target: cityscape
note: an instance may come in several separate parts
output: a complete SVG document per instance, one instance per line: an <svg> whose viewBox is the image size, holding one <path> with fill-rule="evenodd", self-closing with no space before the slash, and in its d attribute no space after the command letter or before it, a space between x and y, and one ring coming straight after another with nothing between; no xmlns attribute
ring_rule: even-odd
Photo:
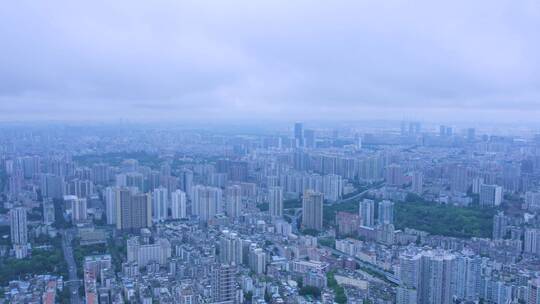
<svg viewBox="0 0 540 304"><path fill-rule="evenodd" d="M441 1L418 0L260 0L50 1L18 0L0 4L0 304L495 304L540 304L540 0L465 0Z"/></svg>
<svg viewBox="0 0 540 304"><path fill-rule="evenodd" d="M1 266L2 301L12 303L415 303L537 303L540 283L540 222L537 215L540 209L538 136L532 133L513 136L490 135L474 128L428 125L415 121L402 121L373 133L357 128L326 129L300 122L257 134L232 131L139 125L4 126L1 133Z"/></svg>

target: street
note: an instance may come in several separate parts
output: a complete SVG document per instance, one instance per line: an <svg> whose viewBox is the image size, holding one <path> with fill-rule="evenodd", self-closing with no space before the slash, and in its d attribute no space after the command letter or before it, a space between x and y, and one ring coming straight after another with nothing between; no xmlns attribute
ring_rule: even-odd
<svg viewBox="0 0 540 304"><path fill-rule="evenodd" d="M71 304L77 304L82 303L81 298L79 294L79 288L81 283L77 276L77 267L74 258L73 253L73 249L71 245L71 242L73 238L69 230L63 230L62 233L62 246L64 254L65 259L68 265L69 281L66 282L70 289Z"/></svg>

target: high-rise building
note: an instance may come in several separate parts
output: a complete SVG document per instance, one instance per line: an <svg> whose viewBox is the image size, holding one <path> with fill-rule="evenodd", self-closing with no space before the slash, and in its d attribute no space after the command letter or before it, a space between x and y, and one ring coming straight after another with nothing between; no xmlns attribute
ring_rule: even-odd
<svg viewBox="0 0 540 304"><path fill-rule="evenodd" d="M404 183L404 179L402 167L400 165L396 164L390 164L386 169L386 174L385 179L386 177L386 183L389 185L396 186L400 186Z"/></svg>
<svg viewBox="0 0 540 304"><path fill-rule="evenodd" d="M94 164L92 167L92 174L91 178L94 183L97 184L103 185L107 184L110 178L109 173L109 166L105 164Z"/></svg>
<svg viewBox="0 0 540 304"><path fill-rule="evenodd" d="M86 199L80 198L74 195L65 195L63 199L66 206L68 206L71 210L71 220L74 222L78 222L85 221L87 218L87 203Z"/></svg>
<svg viewBox="0 0 540 304"><path fill-rule="evenodd" d="M141 228L152 226L152 200L150 194L135 193L135 192L127 188L118 188L116 197L117 199L117 214L116 227L120 230L128 230L135 231Z"/></svg>
<svg viewBox="0 0 540 304"><path fill-rule="evenodd" d="M466 167L459 165L455 166L453 166L451 170L451 187L452 191L457 192L466 193L469 187L467 170Z"/></svg>
<svg viewBox="0 0 540 304"><path fill-rule="evenodd" d="M112 225L116 224L117 214L117 199L116 195L118 194L118 189L115 187L106 187L104 193L105 207L107 224Z"/></svg>
<svg viewBox="0 0 540 304"><path fill-rule="evenodd" d="M357 234L360 226L360 217L356 214L338 211L335 218L336 224L336 233L340 236L353 236Z"/></svg>
<svg viewBox="0 0 540 304"><path fill-rule="evenodd" d="M138 237L133 237L127 240L127 262L137 262L139 267L143 267L147 266L150 262L156 262L161 265L165 265L171 256L172 252L170 243L167 239L163 238L156 239L154 243L145 242L141 242L141 239Z"/></svg>
<svg viewBox="0 0 540 304"><path fill-rule="evenodd" d="M41 165L39 156L28 156L21 158L23 173L24 179L28 179L32 178L35 174L39 174L40 172L40 165Z"/></svg>
<svg viewBox="0 0 540 304"><path fill-rule="evenodd" d="M228 187L227 187L225 191L226 195L226 206L225 211L228 217L235 218L239 217L242 213L242 191L241 186L237 185L233 185Z"/></svg>
<svg viewBox="0 0 540 304"><path fill-rule="evenodd" d="M457 276L456 257L454 254L441 250L428 250L415 253L405 253L400 256L399 274L402 288L407 289L415 289L417 292L417 303L422 304L440 303L443 304L451 304L456 292Z"/></svg>
<svg viewBox="0 0 540 304"><path fill-rule="evenodd" d="M539 255L540 253L540 229L532 228L530 228L525 230L524 237L524 252Z"/></svg>
<svg viewBox="0 0 540 304"><path fill-rule="evenodd" d="M304 145L304 139L303 124L299 122L296 122L294 126L294 137L296 142L296 146L299 147L303 147Z"/></svg>
<svg viewBox="0 0 540 304"><path fill-rule="evenodd" d="M213 303L228 303L233 304L237 303L236 296L236 280L235 282L236 267L231 265L217 265L213 271L212 282L212 289Z"/></svg>
<svg viewBox="0 0 540 304"><path fill-rule="evenodd" d="M396 304L417 304L418 302L417 290L415 289L401 287L397 287L396 292Z"/></svg>
<svg viewBox="0 0 540 304"><path fill-rule="evenodd" d="M488 207L494 207L500 205L500 204L502 200L502 187L495 185L490 185L482 184L480 187L479 205L481 206Z"/></svg>
<svg viewBox="0 0 540 304"><path fill-rule="evenodd" d="M467 131L467 141L471 142L475 141L476 137L476 132L474 128L468 128Z"/></svg>
<svg viewBox="0 0 540 304"><path fill-rule="evenodd" d="M525 194L525 202L529 210L540 210L540 192L536 192L528 191Z"/></svg>
<svg viewBox="0 0 540 304"><path fill-rule="evenodd" d="M480 188L483 183L484 185L484 178L480 177L474 177L472 183L472 193L475 194L479 194L480 192Z"/></svg>
<svg viewBox="0 0 540 304"><path fill-rule="evenodd" d="M180 190L177 190L171 193L171 214L173 219L178 219L187 218L187 204L186 193Z"/></svg>
<svg viewBox="0 0 540 304"><path fill-rule="evenodd" d="M326 199L330 201L334 202L340 199L342 195L342 193L343 185L341 176L336 174L328 174L323 177L323 192Z"/></svg>
<svg viewBox="0 0 540 304"><path fill-rule="evenodd" d="M423 173L420 171L414 171L412 175L412 192L413 192L417 194L422 194L423 192Z"/></svg>
<svg viewBox="0 0 540 304"><path fill-rule="evenodd" d="M481 287L481 269L482 261L480 257L468 255L458 255L455 266L456 279L455 286L455 296L459 299L472 302L478 299Z"/></svg>
<svg viewBox="0 0 540 304"><path fill-rule="evenodd" d="M506 234L507 230L507 223L508 219L504 214L503 212L499 212L494 216L493 221L493 239L495 240L499 239L503 239Z"/></svg>
<svg viewBox="0 0 540 304"><path fill-rule="evenodd" d="M266 255L263 249L255 247L251 247L249 253L249 265L251 270L257 274L264 274L266 271Z"/></svg>
<svg viewBox="0 0 540 304"><path fill-rule="evenodd" d="M84 179L73 179L66 183L66 186L65 191L66 195L72 195L76 196L80 198L87 198L91 196L94 192L93 187L94 189L93 184L90 180Z"/></svg>
<svg viewBox="0 0 540 304"><path fill-rule="evenodd" d="M375 203L373 200L367 199L365 199L359 202L359 213L361 224L362 226L369 227L374 227L375 223L374 219Z"/></svg>
<svg viewBox="0 0 540 304"><path fill-rule="evenodd" d="M223 230L220 239L220 252L219 250L220 258L220 262L223 264L233 264L238 265L242 264L243 257L242 246L242 241L237 234L228 230Z"/></svg>
<svg viewBox="0 0 540 304"><path fill-rule="evenodd" d="M269 207L270 215L273 217L282 217L283 215L283 188L274 186L275 187L271 187L268 189L269 197Z"/></svg>
<svg viewBox="0 0 540 304"><path fill-rule="evenodd" d="M186 193L187 197L191 198L192 197L193 179L193 173L191 170L185 169L180 172L179 179L180 189L182 190Z"/></svg>
<svg viewBox="0 0 540 304"><path fill-rule="evenodd" d="M155 221L162 221L166 219L168 214L168 208L169 204L168 199L168 193L167 188L160 187L155 189L154 190L152 196L152 216Z"/></svg>
<svg viewBox="0 0 540 304"><path fill-rule="evenodd" d="M222 193L221 189L213 187L201 186L203 185L198 185L193 187L193 214L199 216L200 221L207 221L213 218L217 214L221 207Z"/></svg>
<svg viewBox="0 0 540 304"><path fill-rule="evenodd" d="M378 204L378 216L379 224L393 224L394 218L394 203L385 199Z"/></svg>
<svg viewBox="0 0 540 304"><path fill-rule="evenodd" d="M25 258L28 254L27 250L28 244L28 236L27 217L26 208L22 207L15 207L10 210L10 231L11 241L15 250L16 258L20 259Z"/></svg>
<svg viewBox="0 0 540 304"><path fill-rule="evenodd" d="M312 229L316 230L321 231L323 227L323 207L324 197L323 193L308 190L304 192L303 199L302 209L303 213L302 220L302 224L303 228L308 229Z"/></svg>
<svg viewBox="0 0 540 304"><path fill-rule="evenodd" d="M51 174L41 174L41 193L44 198L61 199L64 194L64 179L60 176L55 175Z"/></svg>
<svg viewBox="0 0 540 304"><path fill-rule="evenodd" d="M304 144L306 148L315 148L316 144L315 141L315 132L314 130L306 129L304 132Z"/></svg>
<svg viewBox="0 0 540 304"><path fill-rule="evenodd" d="M532 279L528 282L527 295L526 299L528 304L540 304L540 278L536 278Z"/></svg>
<svg viewBox="0 0 540 304"><path fill-rule="evenodd" d="M44 224L49 225L53 224L55 221L55 207L52 201L44 201L42 206L43 208L43 218Z"/></svg>

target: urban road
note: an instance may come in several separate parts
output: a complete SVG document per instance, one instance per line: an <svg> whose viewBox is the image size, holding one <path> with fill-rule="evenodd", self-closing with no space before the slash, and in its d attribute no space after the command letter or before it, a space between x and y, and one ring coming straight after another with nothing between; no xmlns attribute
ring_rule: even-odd
<svg viewBox="0 0 540 304"><path fill-rule="evenodd" d="M83 303L79 294L79 289L81 282L77 276L77 267L74 258L73 253L73 249L71 244L73 238L71 230L63 230L62 233L62 246L64 254L64 257L68 265L69 281L65 283L69 286L70 300L70 304L76 304Z"/></svg>

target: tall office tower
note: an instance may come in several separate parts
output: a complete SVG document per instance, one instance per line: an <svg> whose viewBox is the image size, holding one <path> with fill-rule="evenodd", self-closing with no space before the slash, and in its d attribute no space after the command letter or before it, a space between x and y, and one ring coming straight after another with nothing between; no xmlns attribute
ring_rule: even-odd
<svg viewBox="0 0 540 304"><path fill-rule="evenodd" d="M188 198L191 198L193 194L192 195L193 181L193 173L191 170L185 169L180 171L179 179L180 189L184 191L186 194Z"/></svg>
<svg viewBox="0 0 540 304"><path fill-rule="evenodd" d="M382 200L378 205L378 216L379 224L393 224L394 218L394 203L388 200Z"/></svg>
<svg viewBox="0 0 540 304"><path fill-rule="evenodd" d="M332 174L328 174L323 177L323 192L326 199L333 202L337 201L341 198L343 190L343 185L342 178L340 175Z"/></svg>
<svg viewBox="0 0 540 304"><path fill-rule="evenodd" d="M96 184L102 185L106 185L108 183L109 179L109 166L106 164L94 164L92 167L92 173L91 180Z"/></svg>
<svg viewBox="0 0 540 304"><path fill-rule="evenodd" d="M41 174L41 193L44 198L62 199L64 193L64 179L60 176L55 175L51 174Z"/></svg>
<svg viewBox="0 0 540 304"><path fill-rule="evenodd" d="M72 198L69 201L71 202L71 206L72 214L71 212L73 222L78 222L85 221L87 218L87 200L84 198L79 198L75 196L67 196Z"/></svg>
<svg viewBox="0 0 540 304"><path fill-rule="evenodd" d="M152 200L150 194L139 194L133 193L129 188L118 188L116 196L117 201L117 206L116 210L117 214L116 227L120 230L127 230L136 231L141 228L152 226Z"/></svg>
<svg viewBox="0 0 540 304"><path fill-rule="evenodd" d="M476 135L475 129L473 128L468 128L467 131L467 141L471 142L475 141Z"/></svg>
<svg viewBox="0 0 540 304"><path fill-rule="evenodd" d="M375 223L374 219L375 203L373 200L367 199L365 199L359 202L359 215L361 220L362 226L369 227L374 227Z"/></svg>
<svg viewBox="0 0 540 304"><path fill-rule="evenodd" d="M466 167L459 165L455 166L453 166L451 170L451 187L452 191L457 192L466 193L469 187L467 172L467 171Z"/></svg>
<svg viewBox="0 0 540 304"><path fill-rule="evenodd" d="M323 227L323 207L324 197L323 193L308 190L304 192L303 199L302 209L303 213L302 220L302 224L303 228L308 229L312 229L322 231Z"/></svg>
<svg viewBox="0 0 540 304"><path fill-rule="evenodd" d="M106 187L104 193L103 192L105 203L105 207L107 223L108 225L112 225L116 224L117 214L117 209L116 211L117 205L117 200L116 196L118 192L116 187Z"/></svg>
<svg viewBox="0 0 540 304"><path fill-rule="evenodd" d="M193 186L193 214L199 216L200 221L207 221L213 218L217 213L221 205L222 193L221 189L213 187L209 187L200 185Z"/></svg>
<svg viewBox="0 0 540 304"><path fill-rule="evenodd" d="M249 265L251 270L257 274L264 274L266 271L266 254L263 250L262 248L252 247L251 246L249 250Z"/></svg>
<svg viewBox="0 0 540 304"><path fill-rule="evenodd" d="M495 185L490 185L482 184L480 187L479 205L485 207L490 207L499 206L502 200L502 187Z"/></svg>
<svg viewBox="0 0 540 304"><path fill-rule="evenodd" d="M240 216L243 212L242 203L242 191L241 186L237 185L233 185L226 188L225 193L226 191L226 206L225 210L228 217L232 218L236 218Z"/></svg>
<svg viewBox="0 0 540 304"><path fill-rule="evenodd" d="M238 303L236 296L236 284L235 279L236 267L231 265L216 265L216 267L213 271L212 280L212 289L213 303L224 303L233 304Z"/></svg>
<svg viewBox="0 0 540 304"><path fill-rule="evenodd" d="M507 223L508 219L504 214L502 211L496 214L493 219L493 239L495 240L499 239L503 239L506 234L507 230Z"/></svg>
<svg viewBox="0 0 540 304"><path fill-rule="evenodd" d="M396 186L400 186L404 183L403 171L401 166L397 164L390 164L386 169L386 175L385 173L386 183L389 185Z"/></svg>
<svg viewBox="0 0 540 304"><path fill-rule="evenodd" d="M480 192L480 188L483 183L484 185L484 178L480 177L474 177L472 183L472 193L475 194L479 194Z"/></svg>
<svg viewBox="0 0 540 304"><path fill-rule="evenodd" d="M242 246L242 241L237 234L228 230L223 230L219 240L220 248L220 262L224 264L234 264L238 265L242 264L243 257Z"/></svg>
<svg viewBox="0 0 540 304"><path fill-rule="evenodd" d="M303 124L299 122L296 122L294 126L294 137L296 142L296 146L299 147L303 147L304 145L304 139Z"/></svg>
<svg viewBox="0 0 540 304"><path fill-rule="evenodd" d="M186 193L180 190L177 190L171 193L171 202L172 218L174 219L178 219L187 218L187 202Z"/></svg>
<svg viewBox="0 0 540 304"><path fill-rule="evenodd" d="M524 252L538 255L539 253L540 255L540 229L532 228L530 228L525 230L524 239Z"/></svg>
<svg viewBox="0 0 540 304"><path fill-rule="evenodd" d="M152 197L152 216L154 220L158 221L162 221L166 219L168 214L168 205L169 207L168 198L168 192L166 188L162 187L154 189Z"/></svg>
<svg viewBox="0 0 540 304"><path fill-rule="evenodd" d="M313 130L306 129L304 132L304 144L306 148L315 148L316 144L315 143L315 131Z"/></svg>
<svg viewBox="0 0 540 304"><path fill-rule="evenodd" d="M278 218L283 216L283 188L281 187L271 187L268 189L269 195L269 207L270 215L273 217L278 217Z"/></svg>
<svg viewBox="0 0 540 304"><path fill-rule="evenodd" d="M11 241L16 254L16 258L20 259L24 258L28 255L27 248L28 241L27 220L27 215L25 207L15 207L10 210L10 231Z"/></svg>
<svg viewBox="0 0 540 304"><path fill-rule="evenodd" d="M412 175L412 192L418 194L422 194L423 192L423 173L419 171L414 171Z"/></svg>
<svg viewBox="0 0 540 304"><path fill-rule="evenodd" d="M55 208L53 203L54 202L46 200L48 201L44 201L42 206L43 208L43 218L44 224L49 225L53 224L55 221Z"/></svg>

